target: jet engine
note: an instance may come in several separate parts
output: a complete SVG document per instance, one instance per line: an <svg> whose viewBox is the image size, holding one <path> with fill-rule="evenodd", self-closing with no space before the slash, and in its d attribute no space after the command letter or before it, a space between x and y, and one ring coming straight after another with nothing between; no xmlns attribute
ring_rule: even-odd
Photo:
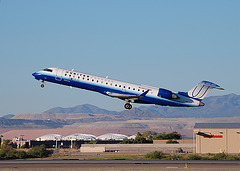
<svg viewBox="0 0 240 171"><path fill-rule="evenodd" d="M176 94L172 93L172 91L165 89L159 88L158 96L163 98L170 99L177 99L178 97Z"/></svg>

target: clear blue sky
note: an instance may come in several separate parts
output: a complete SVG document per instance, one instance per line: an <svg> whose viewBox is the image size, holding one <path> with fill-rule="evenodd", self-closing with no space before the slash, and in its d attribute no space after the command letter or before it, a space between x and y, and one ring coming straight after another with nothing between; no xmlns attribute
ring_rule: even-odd
<svg viewBox="0 0 240 171"><path fill-rule="evenodd" d="M47 67L60 67L116 79L136 83L165 88L175 91L186 91L190 89L202 80L208 80L216 83L225 88L225 91L211 91L210 96L234 93L240 95L240 1L236 0L210 0L197 1L187 0L180 1L140 0L123 0L119 1L105 0L95 0L87 1L73 0L69 1L63 0L24 0L18 1L0 0L0 69L1 73L0 90L0 116L6 114L39 113L56 106L67 107L88 103L110 110L123 110L124 101L108 97L92 92L48 83L44 89L40 88L40 83L32 77L32 73Z"/></svg>

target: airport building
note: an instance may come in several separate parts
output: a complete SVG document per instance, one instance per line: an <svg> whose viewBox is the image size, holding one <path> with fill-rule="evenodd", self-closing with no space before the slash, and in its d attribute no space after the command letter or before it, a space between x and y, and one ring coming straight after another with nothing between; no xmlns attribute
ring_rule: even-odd
<svg viewBox="0 0 240 171"><path fill-rule="evenodd" d="M204 154L205 153L240 153L240 123L196 123L194 127L193 132L196 136L196 153Z"/></svg>
<svg viewBox="0 0 240 171"><path fill-rule="evenodd" d="M66 136L64 136L57 134L50 134L44 135L40 137L36 138L36 140L31 140L30 143L30 147L38 146L43 144L47 147L45 148L71 148L75 147L79 148L83 145L81 144L87 144L93 141L98 144L118 144L124 140L122 139L126 139L133 138L122 134L118 134L110 133L98 136L99 137L93 136L95 135L87 134L86 134L77 133Z"/></svg>

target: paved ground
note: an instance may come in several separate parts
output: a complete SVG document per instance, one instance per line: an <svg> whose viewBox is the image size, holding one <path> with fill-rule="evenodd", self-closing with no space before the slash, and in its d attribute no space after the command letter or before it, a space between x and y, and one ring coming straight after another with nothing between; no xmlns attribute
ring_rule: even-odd
<svg viewBox="0 0 240 171"><path fill-rule="evenodd" d="M211 170L218 171L222 170L235 171L240 171L240 161L173 161L151 160L7 160L3 161L3 159L0 163L0 170L6 171L17 170L39 170L43 171L48 170L69 170L73 171L78 170L91 170L91 171L95 170L99 171L106 170L118 170L116 171L123 170L164 170L202 170L206 171Z"/></svg>

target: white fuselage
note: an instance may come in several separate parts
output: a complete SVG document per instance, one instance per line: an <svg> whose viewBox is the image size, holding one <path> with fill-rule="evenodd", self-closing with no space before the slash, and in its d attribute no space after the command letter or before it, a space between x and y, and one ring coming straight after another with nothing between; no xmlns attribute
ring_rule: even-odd
<svg viewBox="0 0 240 171"><path fill-rule="evenodd" d="M102 77L92 75L84 73L73 71L75 70L69 70L57 68L48 68L38 72L33 73L33 76L38 80L46 81L64 85L85 89L98 92L112 97L116 97L120 99L124 100L128 103L141 103L154 104L168 106L186 106L190 107L195 106L201 106L199 101L170 91L165 89L159 89L159 88L142 85L125 82ZM171 93L170 96L164 98L164 93Z"/></svg>

